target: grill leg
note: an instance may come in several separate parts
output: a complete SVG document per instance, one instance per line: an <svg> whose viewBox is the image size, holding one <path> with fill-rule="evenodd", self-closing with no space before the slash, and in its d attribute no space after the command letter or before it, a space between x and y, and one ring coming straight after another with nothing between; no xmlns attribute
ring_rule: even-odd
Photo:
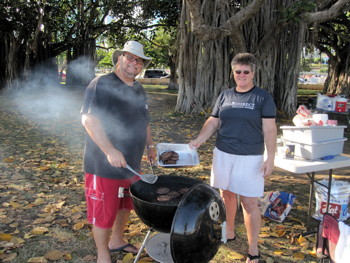
<svg viewBox="0 0 350 263"><path fill-rule="evenodd" d="M139 250L139 251L136 256L133 262L133 263L137 263L137 262L139 259L141 255L141 254L145 247L151 233L152 233L153 229L150 229L147 233L143 242Z"/></svg>

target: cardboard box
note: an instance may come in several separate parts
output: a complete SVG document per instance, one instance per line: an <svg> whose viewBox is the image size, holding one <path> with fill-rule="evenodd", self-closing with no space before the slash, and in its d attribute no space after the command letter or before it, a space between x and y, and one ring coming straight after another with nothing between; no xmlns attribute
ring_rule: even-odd
<svg viewBox="0 0 350 263"><path fill-rule="evenodd" d="M262 215L272 220L282 223L290 211L294 203L295 199L295 195L286 192L274 191L275 192L270 192L266 194L266 195L261 201L259 205L259 209L260 209Z"/></svg>
<svg viewBox="0 0 350 263"><path fill-rule="evenodd" d="M295 150L294 155L300 157L311 160L313 160L333 155L338 155L342 153L343 151L344 142L348 139L346 138L339 139L337 140L333 140L317 143L309 143L311 144L297 142L289 140L282 138L283 140L284 145L289 144L295 144Z"/></svg>
<svg viewBox="0 0 350 263"><path fill-rule="evenodd" d="M344 138L344 130L347 126L305 126L301 127L293 126L281 126L283 134L283 138L291 141L308 144L325 142L332 140L338 140Z"/></svg>

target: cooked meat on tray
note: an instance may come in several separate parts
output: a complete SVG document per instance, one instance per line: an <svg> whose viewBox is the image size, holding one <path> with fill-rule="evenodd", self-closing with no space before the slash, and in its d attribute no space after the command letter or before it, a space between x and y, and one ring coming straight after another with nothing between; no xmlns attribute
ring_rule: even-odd
<svg viewBox="0 0 350 263"><path fill-rule="evenodd" d="M179 154L177 152L173 151L167 151L160 154L159 159L165 164L176 164L179 158Z"/></svg>

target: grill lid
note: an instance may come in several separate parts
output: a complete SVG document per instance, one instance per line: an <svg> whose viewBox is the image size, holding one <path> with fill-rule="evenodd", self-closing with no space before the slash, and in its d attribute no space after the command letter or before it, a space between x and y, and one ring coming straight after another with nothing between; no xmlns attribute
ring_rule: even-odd
<svg viewBox="0 0 350 263"><path fill-rule="evenodd" d="M190 191L185 195L179 204L173 219L170 236L171 252L174 262L181 263L201 263L208 262L214 257L218 250L221 243L222 233L222 225L226 219L226 213L224 204L218 192L206 184L199 184L192 187Z"/></svg>

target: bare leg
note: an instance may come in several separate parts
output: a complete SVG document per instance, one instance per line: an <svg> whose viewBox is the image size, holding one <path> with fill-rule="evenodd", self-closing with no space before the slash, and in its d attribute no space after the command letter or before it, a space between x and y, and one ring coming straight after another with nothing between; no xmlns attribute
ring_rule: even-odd
<svg viewBox="0 0 350 263"><path fill-rule="evenodd" d="M129 243L124 240L124 233L125 227L129 219L130 211L131 210L119 210L116 219L112 228L112 231L109 242L109 248L114 249L125 245ZM137 248L136 250L131 247L129 247L125 250L136 253L138 252Z"/></svg>
<svg viewBox="0 0 350 263"><path fill-rule="evenodd" d="M330 257L334 262L335 256L335 254L336 244L329 241L329 249Z"/></svg>
<svg viewBox="0 0 350 263"><path fill-rule="evenodd" d="M98 256L97 259L97 263L111 263L111 259L108 246L108 242L111 231L110 229L102 229L95 226L94 225L92 230L95 242L97 249Z"/></svg>
<svg viewBox="0 0 350 263"><path fill-rule="evenodd" d="M322 236L323 230L323 222L320 222L320 223L317 234L317 242L316 253L317 257L321 258L326 257L323 254L323 252L327 253L327 251L323 251L323 246L324 241Z"/></svg>
<svg viewBox="0 0 350 263"><path fill-rule="evenodd" d="M247 197L241 196L241 201L243 209L244 220L247 232L248 244L248 253L253 256L259 255L258 244L258 238L260 231L261 222L261 218L260 211L258 207L258 198L256 197ZM252 262L256 263L260 261L257 259L251 260L247 259L247 262Z"/></svg>
<svg viewBox="0 0 350 263"><path fill-rule="evenodd" d="M235 236L234 230L235 228L235 220L237 209L237 198L236 194L231 192L227 190L220 190L221 196L225 204L226 208L226 226L227 228L226 233L227 239L233 239Z"/></svg>

